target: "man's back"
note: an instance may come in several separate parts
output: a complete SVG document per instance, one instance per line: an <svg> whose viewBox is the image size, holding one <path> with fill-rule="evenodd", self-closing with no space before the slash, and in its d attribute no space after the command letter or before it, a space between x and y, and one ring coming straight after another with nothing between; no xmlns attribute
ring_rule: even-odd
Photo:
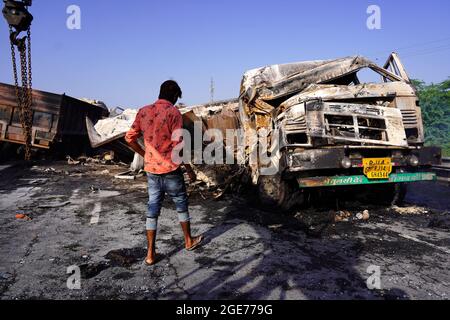
<svg viewBox="0 0 450 320"><path fill-rule="evenodd" d="M156 174L164 174L174 171L179 168L179 164L175 164L172 160L172 152L174 148L179 142L172 140L172 135L176 129L182 129L183 123L182 116L178 109L173 106L168 100L160 99L152 105L146 106L139 110L132 128L126 135L126 141L129 143L136 140L139 136L143 135L145 144L145 171Z"/></svg>

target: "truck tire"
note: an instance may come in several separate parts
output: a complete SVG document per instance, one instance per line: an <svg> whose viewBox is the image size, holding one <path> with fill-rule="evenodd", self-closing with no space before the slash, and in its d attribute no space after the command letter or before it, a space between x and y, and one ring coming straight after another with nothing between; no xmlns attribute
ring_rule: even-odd
<svg viewBox="0 0 450 320"><path fill-rule="evenodd" d="M372 204L389 206L402 204L406 195L407 191L407 184L398 183L396 184L386 184L370 186L367 190L368 201Z"/></svg>
<svg viewBox="0 0 450 320"><path fill-rule="evenodd" d="M392 200L390 204L393 205L399 205L403 204L405 198L407 193L407 184L403 183L398 183L394 185L394 195Z"/></svg>
<svg viewBox="0 0 450 320"><path fill-rule="evenodd" d="M296 205L301 203L303 198L303 194L301 194L299 188L295 186L295 182L294 181L282 179L280 175L275 175L273 176L260 176L258 182L258 193L260 202L263 206L263 207L272 209L274 208L279 209L283 211L288 211Z"/></svg>

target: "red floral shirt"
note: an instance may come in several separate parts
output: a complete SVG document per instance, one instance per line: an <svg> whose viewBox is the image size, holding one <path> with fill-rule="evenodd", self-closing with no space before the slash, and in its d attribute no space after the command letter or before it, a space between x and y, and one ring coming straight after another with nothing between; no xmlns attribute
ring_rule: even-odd
<svg viewBox="0 0 450 320"><path fill-rule="evenodd" d="M179 110L168 101L161 99L153 104L140 109L133 124L131 129L127 133L125 138L128 143L136 141L139 137L143 136L145 144L145 163L144 170L149 173L160 174L170 173L178 169L180 165L173 162L172 157L172 150L181 142L180 138L172 140L172 135L174 131L183 127L183 119Z"/></svg>

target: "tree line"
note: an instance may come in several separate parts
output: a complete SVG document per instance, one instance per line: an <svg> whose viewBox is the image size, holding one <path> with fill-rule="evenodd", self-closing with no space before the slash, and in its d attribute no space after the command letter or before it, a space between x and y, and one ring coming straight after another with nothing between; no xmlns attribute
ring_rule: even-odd
<svg viewBox="0 0 450 320"><path fill-rule="evenodd" d="M418 80L412 80L417 89L420 100L420 105L422 110L422 114L425 130L425 139L426 145L438 146L442 148L444 157L450 157L450 90L450 78L438 84L426 84L425 82Z"/></svg>

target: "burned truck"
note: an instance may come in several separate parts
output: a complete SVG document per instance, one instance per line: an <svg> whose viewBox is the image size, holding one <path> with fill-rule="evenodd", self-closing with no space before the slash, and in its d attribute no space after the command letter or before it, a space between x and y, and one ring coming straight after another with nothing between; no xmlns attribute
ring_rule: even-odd
<svg viewBox="0 0 450 320"><path fill-rule="evenodd" d="M65 94L56 94L37 90L33 90L31 111L32 117L32 131L31 144L34 150L46 150L50 149L54 152L59 151L65 155L80 155L90 148L85 120L87 116L95 122L109 115L108 109L102 105L97 105L73 98ZM0 159L10 148L25 144L26 139L20 118L20 108L17 101L16 90L14 86L2 83L0 84Z"/></svg>
<svg viewBox="0 0 450 320"><path fill-rule="evenodd" d="M304 201L307 193L313 189L347 188L356 185L359 191L366 190L381 201L397 202L401 200L406 191L406 183L437 179L429 167L440 162L441 152L439 148L424 146L424 131L418 95L397 54L393 53L382 67L361 56L349 57L335 60L315 61L270 66L248 71L243 76L239 100L239 117L245 132L254 132L263 129L268 133L271 163L248 163L253 183L258 186L262 203L288 208L295 203ZM251 154L259 146L249 133L246 137L247 154ZM264 169L276 163L276 172L264 175ZM363 81L367 76L370 81Z"/></svg>

